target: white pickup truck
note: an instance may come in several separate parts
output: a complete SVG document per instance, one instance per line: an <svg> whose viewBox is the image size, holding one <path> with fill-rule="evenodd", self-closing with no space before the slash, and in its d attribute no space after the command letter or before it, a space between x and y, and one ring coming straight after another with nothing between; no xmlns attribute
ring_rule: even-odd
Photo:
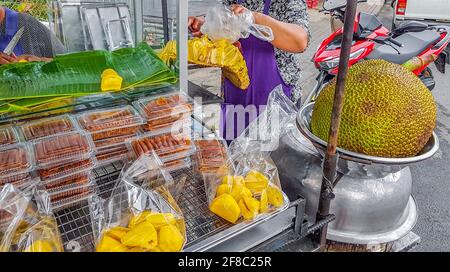
<svg viewBox="0 0 450 272"><path fill-rule="evenodd" d="M422 21L431 25L439 24L440 25L445 24L450 26L450 0L393 0L394 15L393 28L397 27L404 22L413 20Z"/></svg>

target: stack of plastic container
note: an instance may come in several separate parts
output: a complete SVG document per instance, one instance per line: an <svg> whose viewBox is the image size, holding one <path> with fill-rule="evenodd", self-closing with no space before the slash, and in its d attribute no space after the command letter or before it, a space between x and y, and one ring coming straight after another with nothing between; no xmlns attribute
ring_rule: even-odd
<svg viewBox="0 0 450 272"><path fill-rule="evenodd" d="M129 157L129 151L125 143L130 138L136 137L144 123L143 119L133 107L129 106L124 106L83 113L76 116L77 121L80 127L93 138L96 159L99 163L104 164L119 160L128 159Z"/></svg>
<svg viewBox="0 0 450 272"><path fill-rule="evenodd" d="M154 151L159 157L169 171L174 171L183 168L191 166L191 161L190 157L195 151L195 146L191 140L190 129L185 129L190 127L192 123L191 115L193 114L194 104L193 100L184 94L177 92L173 92L162 96L157 95L136 101L133 105L145 119L145 123L142 127L145 132L144 135L129 141L129 147L132 151L135 157Z"/></svg>
<svg viewBox="0 0 450 272"><path fill-rule="evenodd" d="M34 160L33 155L28 144L24 143L16 143L18 139L16 138L9 138L13 144L5 144L0 147L0 188L7 184L12 184L18 187L27 186L33 181ZM5 133L2 137L11 132L15 133L12 128L3 128L1 133ZM10 134L8 137L12 136L17 138L16 134Z"/></svg>
<svg viewBox="0 0 450 272"><path fill-rule="evenodd" d="M195 143L197 151L194 156L195 164L195 168L197 172L201 174L205 174L216 173L219 169L227 167L227 162L228 156L226 147L226 143L222 140L214 139L202 139L200 140L196 140Z"/></svg>
<svg viewBox="0 0 450 272"><path fill-rule="evenodd" d="M49 119L32 124L33 130L44 130L50 132L30 142L35 159L36 166L36 170L41 180L42 185L48 190L51 199L55 208L61 208L83 199L92 193L95 186L91 177L91 172L96 163L93 157L93 145L89 135L79 131L72 120L66 116ZM23 135L29 135L26 130L31 128L24 128ZM68 125L56 128L56 124L64 124ZM71 127L72 131L67 132L67 127ZM50 136L47 134L57 133Z"/></svg>

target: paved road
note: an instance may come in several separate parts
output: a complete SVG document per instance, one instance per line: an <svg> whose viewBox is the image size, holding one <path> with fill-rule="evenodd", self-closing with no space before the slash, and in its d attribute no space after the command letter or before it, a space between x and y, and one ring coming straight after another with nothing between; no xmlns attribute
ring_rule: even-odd
<svg viewBox="0 0 450 272"><path fill-rule="evenodd" d="M440 140L440 151L434 158L411 167L414 181L413 186L413 192L417 202L419 213L419 220L414 230L423 240L413 251L450 251L450 162L450 74L450 66L447 66L447 74L444 75L437 71L434 65L430 65L433 71L436 79L436 87L433 93L438 105L438 125L436 130ZM382 20L385 25L390 26L392 19L391 7L386 6L380 15Z"/></svg>

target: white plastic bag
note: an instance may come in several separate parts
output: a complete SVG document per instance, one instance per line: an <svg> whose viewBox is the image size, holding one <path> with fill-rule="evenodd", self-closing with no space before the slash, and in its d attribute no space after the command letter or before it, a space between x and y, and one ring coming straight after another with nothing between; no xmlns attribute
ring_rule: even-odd
<svg viewBox="0 0 450 272"><path fill-rule="evenodd" d="M209 38L214 41L225 39L233 43L242 38L248 38L251 33L253 35L259 39L270 42L274 40L274 37L272 29L266 26L255 24L254 18L252 12L248 11L238 15L234 14L231 9L223 5L216 5L211 8L208 11L205 18L205 22L201 29L201 33L208 35Z"/></svg>

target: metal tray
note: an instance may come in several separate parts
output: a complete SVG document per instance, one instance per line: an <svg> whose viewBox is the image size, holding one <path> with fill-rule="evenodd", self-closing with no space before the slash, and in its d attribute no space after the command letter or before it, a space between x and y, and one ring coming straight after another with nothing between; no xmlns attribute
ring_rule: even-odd
<svg viewBox="0 0 450 272"><path fill-rule="evenodd" d="M182 191L177 200L179 205L183 212L186 221L187 233L187 242L184 251L205 251L257 226L262 223L267 221L286 210L289 206L289 199L285 196L285 206L278 210L270 214L262 215L252 222L233 225L211 213L208 209L207 200L203 181L195 176L193 172L190 168L185 168L171 173L175 182L184 180L185 183ZM94 243L95 243L89 211L89 207L87 199L83 199L77 203L66 209L55 211L55 216L57 220L64 246L66 251L81 252L92 252L95 248ZM103 198L109 197L114 186L118 180L121 169L124 164L119 161L112 164L102 166L94 170L93 175L96 180L98 194Z"/></svg>

